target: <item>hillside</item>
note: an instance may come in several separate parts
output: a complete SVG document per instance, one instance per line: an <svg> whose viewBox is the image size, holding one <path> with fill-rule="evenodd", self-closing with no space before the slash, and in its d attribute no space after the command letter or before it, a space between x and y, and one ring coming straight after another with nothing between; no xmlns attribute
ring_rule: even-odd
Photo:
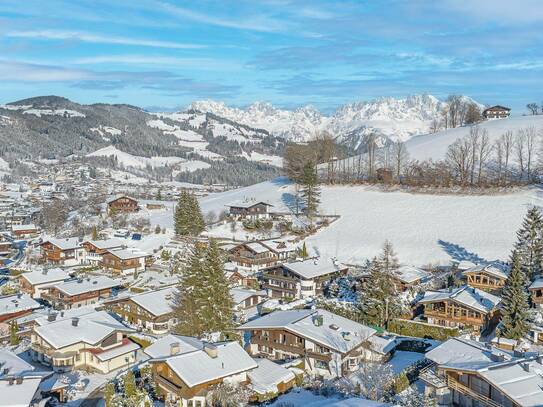
<svg viewBox="0 0 543 407"><path fill-rule="evenodd" d="M406 145L411 158L418 160L424 160L428 159L439 160L445 158L447 148L457 139L466 136L469 132L469 126L441 131L433 134L427 134L414 137L407 142ZM487 129L490 140L494 141L507 131L512 131L515 133L521 129L534 126L537 129L543 129L543 114L536 116L526 116L512 117L505 119L485 121L478 125L482 129Z"/></svg>
<svg viewBox="0 0 543 407"><path fill-rule="evenodd" d="M340 219L307 240L308 249L324 258L336 256L343 262L358 263L377 254L386 238L392 242L402 262L417 265L436 263L446 264L452 260L481 258L487 260L508 259L515 238L515 234L529 205L542 203L543 194L536 188L509 194L484 196L411 194L402 192L383 192L362 186L322 186L321 213L341 216ZM295 189L287 180L281 177L275 180L206 197L200 200L203 212L213 211L218 214L230 203L247 198L270 201L274 206L273 210L283 211L292 205Z"/></svg>

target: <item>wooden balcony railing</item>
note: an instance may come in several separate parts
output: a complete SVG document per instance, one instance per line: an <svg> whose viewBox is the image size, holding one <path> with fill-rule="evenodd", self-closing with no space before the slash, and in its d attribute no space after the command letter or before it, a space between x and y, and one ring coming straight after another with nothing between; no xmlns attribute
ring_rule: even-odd
<svg viewBox="0 0 543 407"><path fill-rule="evenodd" d="M455 316L452 314L430 310L425 310L424 313L425 316L443 319L454 322L469 325L484 325L485 319L466 316Z"/></svg>
<svg viewBox="0 0 543 407"><path fill-rule="evenodd" d="M500 407L503 405L485 396L480 394L463 384L453 378L454 377L449 376L447 378L447 382L449 389L459 392L468 397L481 403L485 406L490 407Z"/></svg>

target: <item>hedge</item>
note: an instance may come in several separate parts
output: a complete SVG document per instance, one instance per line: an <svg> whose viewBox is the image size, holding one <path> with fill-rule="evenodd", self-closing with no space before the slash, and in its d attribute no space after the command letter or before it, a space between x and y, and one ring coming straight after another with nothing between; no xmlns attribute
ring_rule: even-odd
<svg viewBox="0 0 543 407"><path fill-rule="evenodd" d="M401 335L445 341L450 338L459 336L461 332L458 328L452 328L439 326L416 321L397 319L390 321L388 327L388 331Z"/></svg>

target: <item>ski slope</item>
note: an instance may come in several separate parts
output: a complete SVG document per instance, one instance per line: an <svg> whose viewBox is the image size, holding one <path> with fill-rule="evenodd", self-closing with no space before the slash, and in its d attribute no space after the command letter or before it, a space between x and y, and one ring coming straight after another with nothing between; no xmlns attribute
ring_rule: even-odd
<svg viewBox="0 0 543 407"><path fill-rule="evenodd" d="M378 254L385 240L391 240L401 262L418 266L430 264L449 264L451 260L507 260L515 238L515 234L528 208L532 205L543 206L542 193L536 187L509 194L483 196L414 194L402 192L382 192L366 186L323 186L322 191L321 213L341 216L340 219L306 240L308 250L325 258L336 256L341 261L353 264L359 263ZM201 206L204 213L212 211L218 214L231 203L249 198L267 201L274 205L274 211L284 211L293 206L295 189L284 177L275 180L202 198Z"/></svg>
<svg viewBox="0 0 543 407"><path fill-rule="evenodd" d="M442 131L432 134L428 134L414 137L405 143L411 159L421 160L419 161L430 159L437 161L445 158L448 146L458 139L468 135L470 130L467 126ZM506 119L502 119L485 121L478 125L482 129L486 129L492 142L496 140L507 131L512 131L515 133L521 129L532 127L543 131L543 115L537 116L527 116L511 117Z"/></svg>

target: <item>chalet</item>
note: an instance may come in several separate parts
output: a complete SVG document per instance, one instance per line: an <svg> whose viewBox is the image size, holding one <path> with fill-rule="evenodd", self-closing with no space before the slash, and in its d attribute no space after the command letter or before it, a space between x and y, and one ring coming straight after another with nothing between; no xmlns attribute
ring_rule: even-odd
<svg viewBox="0 0 543 407"><path fill-rule="evenodd" d="M230 262L241 268L247 269L255 272L260 270L277 264L279 259L275 253L271 251L268 247L257 241L247 242L236 245L227 246L228 257Z"/></svg>
<svg viewBox="0 0 543 407"><path fill-rule="evenodd" d="M102 255L102 265L104 269L118 275L127 275L145 271L146 267L151 256L147 253L134 248L123 249L109 250Z"/></svg>
<svg viewBox="0 0 543 407"><path fill-rule="evenodd" d="M413 287L425 281L429 278L429 274L425 271L419 268L413 266L407 265L403 265L398 268L397 273L395 273L394 278L396 281L396 286L400 291L404 291L411 287Z"/></svg>
<svg viewBox="0 0 543 407"><path fill-rule="evenodd" d="M35 310L42 306L27 294L18 293L12 295L0 296L0 322L7 322L20 317L30 314Z"/></svg>
<svg viewBox="0 0 543 407"><path fill-rule="evenodd" d="M275 256L280 262L286 262L290 260L294 260L296 256L298 249L297 245L286 240L282 239L270 239L266 240L263 240L258 243L268 248Z"/></svg>
<svg viewBox="0 0 543 407"><path fill-rule="evenodd" d="M84 249L82 248L79 240L76 236L72 238L60 239L52 238L42 242L40 246L43 260L48 263L66 266L73 266L83 264L85 255Z"/></svg>
<svg viewBox="0 0 543 407"><path fill-rule="evenodd" d="M57 371L66 371L74 369L81 369L97 371L104 374L123 367L128 367L136 362L136 353L140 346L128 339L127 335L135 331L119 322L105 311L93 312L70 318L54 318L44 325L35 327L31 336L31 356L34 361L50 366Z"/></svg>
<svg viewBox="0 0 543 407"><path fill-rule="evenodd" d="M74 279L53 285L41 294L41 298L48 301L56 309L65 309L76 308L97 303L104 299L110 298L114 288L118 287L120 283L106 276L95 276L91 277Z"/></svg>
<svg viewBox="0 0 543 407"><path fill-rule="evenodd" d="M543 278L541 277L537 277L528 288L530 293L531 300L533 305L537 307L542 308L543 306Z"/></svg>
<svg viewBox="0 0 543 407"><path fill-rule="evenodd" d="M225 382L237 384L245 384L249 383L248 373L259 366L237 342L209 343L203 342L195 338L172 335L168 335L145 349L145 353L152 357L149 361L152 367L153 376L159 395L166 401L166 405L193 406L206 406L206 395L212 386Z"/></svg>
<svg viewBox="0 0 543 407"><path fill-rule="evenodd" d="M243 321L251 315L258 315L258 307L267 297L266 292L263 290L258 291L253 289L238 287L230 288L230 293L233 299L235 317L236 321Z"/></svg>
<svg viewBox="0 0 543 407"><path fill-rule="evenodd" d="M43 380L51 376L53 372L42 372L36 371L35 367L24 360L11 351L4 349L0 349L0 364L1 368L0 377L0 407L25 407L37 405L43 398L41 393Z"/></svg>
<svg viewBox="0 0 543 407"><path fill-rule="evenodd" d="M465 339L452 338L426 353L426 358L431 364L420 372L420 378L425 387L425 394L435 399L438 406L478 406L499 407L503 406L516 407L534 407L543 405L543 358L537 355L529 356L522 354L508 352L494 348L490 345Z"/></svg>
<svg viewBox="0 0 543 407"><path fill-rule="evenodd" d="M485 119L496 119L505 118L509 117L511 109L503 106L497 105L496 105L483 110L482 114Z"/></svg>
<svg viewBox="0 0 543 407"><path fill-rule="evenodd" d="M5 256L9 256L11 252L13 245L13 243L5 238L5 236L0 234L0 255Z"/></svg>
<svg viewBox="0 0 543 407"><path fill-rule="evenodd" d="M136 199L126 196L120 196L107 201L108 213L118 213L120 212L125 213L130 213L137 212L139 209L138 201Z"/></svg>
<svg viewBox="0 0 543 407"><path fill-rule="evenodd" d="M27 273L23 273L19 276L19 280L22 291L34 298L40 298L42 291L46 290L53 285L70 279L71 277L67 272L59 268L47 268L45 267L40 270L35 270Z"/></svg>
<svg viewBox="0 0 543 407"><path fill-rule="evenodd" d="M465 278L468 286L483 290L495 294L499 294L502 290L507 279L508 274L504 267L500 267L497 265L490 264L484 265L477 265L467 269L462 272L463 277Z"/></svg>
<svg viewBox="0 0 543 407"><path fill-rule="evenodd" d="M33 224L27 224L23 225L11 225L11 233L14 239L27 239L37 237L39 234L39 229Z"/></svg>
<svg viewBox="0 0 543 407"><path fill-rule="evenodd" d="M498 324L500 317L499 306L501 298L479 289L467 286L463 286L452 290L426 291L423 298L419 302L424 308L424 316L429 323L449 327L457 327L461 328L468 327L481 331L493 324Z"/></svg>
<svg viewBox="0 0 543 407"><path fill-rule="evenodd" d="M82 242L81 245L85 250L85 263L97 266L101 265L103 261L103 255L109 250L121 249L125 247L122 241L118 239L112 238L113 239L99 240L87 240Z"/></svg>
<svg viewBox="0 0 543 407"><path fill-rule="evenodd" d="M255 273L246 269L237 267L236 265L230 262L224 263L224 272L227 279L230 285L235 286L241 286L249 288L253 288L258 287L258 281L257 277Z"/></svg>
<svg viewBox="0 0 543 407"><path fill-rule="evenodd" d="M367 359L371 351L367 345L368 339L376 333L374 329L321 309L313 310L298 310L276 311L246 323L236 329L244 332L249 339L247 346L248 352L254 356L277 360L303 359L306 370L317 375L327 377L343 377L358 369L360 361Z"/></svg>
<svg viewBox="0 0 543 407"><path fill-rule="evenodd" d="M226 205L229 207L229 215L234 218L240 220L251 220L253 221L263 219L269 219L272 215L268 212L268 208L274 206L264 201L248 200L247 201L234 203L230 205Z"/></svg>
<svg viewBox="0 0 543 407"><path fill-rule="evenodd" d="M128 323L144 329L154 334L159 335L169 332L176 325L176 320L173 313L174 299L177 290L174 286L157 290L145 292L105 302L106 307L119 316Z"/></svg>
<svg viewBox="0 0 543 407"><path fill-rule="evenodd" d="M348 267L341 264L334 259L328 260L315 258L291 263L286 263L263 270L262 279L262 288L268 291L268 297L277 298L304 298L316 296L322 294L325 283L339 276L347 273Z"/></svg>

